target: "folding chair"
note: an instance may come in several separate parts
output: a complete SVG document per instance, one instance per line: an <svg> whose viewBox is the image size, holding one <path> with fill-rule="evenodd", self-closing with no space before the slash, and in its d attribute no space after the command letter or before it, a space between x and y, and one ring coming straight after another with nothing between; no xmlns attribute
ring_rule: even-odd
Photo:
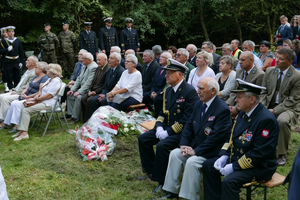
<svg viewBox="0 0 300 200"><path fill-rule="evenodd" d="M66 119L64 111L62 108L60 101L61 97L63 96L66 84L64 83L62 83L62 85L59 92L58 91L57 97L58 97L54 105L51 110L41 110L37 115L31 127L33 127L39 115L41 115L41 117L36 129L37 131L39 128L40 127L44 129L44 132L42 136L44 136L47 130L51 120L52 118L56 124L55 116L56 115L58 121L59 121L61 128L63 128L62 124L66 125L69 130L69 126ZM41 123L43 119L49 120L47 122L46 128L45 126L44 128L41 124ZM62 113L62 114L64 118L64 122L62 121L61 120L58 114L58 113ZM51 112L50 116L47 115ZM55 112L55 115L54 114Z"/></svg>

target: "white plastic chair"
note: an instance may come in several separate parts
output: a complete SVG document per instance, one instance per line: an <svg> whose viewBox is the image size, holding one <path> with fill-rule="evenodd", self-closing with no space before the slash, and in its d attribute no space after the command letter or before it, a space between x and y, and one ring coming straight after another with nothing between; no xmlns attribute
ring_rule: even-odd
<svg viewBox="0 0 300 200"><path fill-rule="evenodd" d="M52 118L56 124L55 116L56 115L58 121L59 121L61 128L63 128L62 124L64 124L69 130L69 124L68 126L67 120L65 116L64 110L62 108L60 101L61 97L63 96L66 84L64 83L62 83L60 90L57 95L58 97L52 109L50 110L41 110L37 115L31 127L31 129L34 125L39 115L41 115L41 117L36 129L37 131L40 127L44 129L44 132L42 136L44 136L47 130L51 120ZM43 119L49 120L47 122L46 128L45 126L44 128L41 124L41 123ZM64 118L64 122L61 120L58 114L58 113L62 113L62 114ZM50 116L47 115L51 112ZM54 114L55 112L55 115Z"/></svg>

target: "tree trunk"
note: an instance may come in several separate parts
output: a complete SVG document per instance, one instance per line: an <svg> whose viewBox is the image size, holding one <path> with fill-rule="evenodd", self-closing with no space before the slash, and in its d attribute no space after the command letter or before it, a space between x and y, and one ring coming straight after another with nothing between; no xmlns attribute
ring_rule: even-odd
<svg viewBox="0 0 300 200"><path fill-rule="evenodd" d="M268 30L270 41L270 42L272 45L274 41L272 40L274 39L272 35L273 30L272 29L270 21L270 17L271 16L267 15L267 24Z"/></svg>
<svg viewBox="0 0 300 200"><path fill-rule="evenodd" d="M207 41L209 41L209 38L205 24L203 16L203 9L202 0L198 0L200 1L200 20L202 28L204 33L205 39Z"/></svg>
<svg viewBox="0 0 300 200"><path fill-rule="evenodd" d="M238 35L238 36L240 43L241 45L243 41L242 38L242 34L241 27L240 26L237 18L235 18L235 22Z"/></svg>

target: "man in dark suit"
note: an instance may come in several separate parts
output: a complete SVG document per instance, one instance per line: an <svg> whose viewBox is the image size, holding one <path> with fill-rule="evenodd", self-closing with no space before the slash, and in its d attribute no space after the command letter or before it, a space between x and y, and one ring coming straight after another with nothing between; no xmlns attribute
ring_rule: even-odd
<svg viewBox="0 0 300 200"><path fill-rule="evenodd" d="M164 69L163 68L167 66L167 60L168 58L172 58L172 55L168 52L163 52L160 57L160 64L161 66L157 69L154 77L153 78L153 84L151 90L147 92L143 93L143 103L145 103L147 107L151 108L151 105L149 104L152 104L154 99L156 96L158 94L162 92L166 84L166 80L165 75L166 73Z"/></svg>
<svg viewBox="0 0 300 200"><path fill-rule="evenodd" d="M267 68L263 81L262 86L267 88L261 92L261 103L267 107L277 118L280 128L279 132L278 149L278 165L283 166L286 164L288 147L291 135L291 124L296 125L298 122L298 117L300 113L300 72L291 65L293 61L294 57L294 53L292 49L282 48L277 51L276 67L271 67Z"/></svg>
<svg viewBox="0 0 300 200"><path fill-rule="evenodd" d="M261 181L267 181L271 179L277 168L276 148L277 144L279 128L277 121L274 115L259 102L260 100L259 95L263 87L243 81L238 78L239 86L234 92L237 92L237 96L236 100L238 109L241 110L232 129L230 140L224 144L219 154L219 158L214 158L206 160L203 164L202 170L203 174L204 198L206 200L212 200L225 199L236 200L240 199L239 194L243 184L250 182L254 180ZM226 176L221 183L221 175Z"/></svg>
<svg viewBox="0 0 300 200"><path fill-rule="evenodd" d="M117 32L115 28L111 26L112 24L112 19L113 18L109 17L105 19L104 18L105 26L106 27L102 27L99 32L99 45L103 53L106 53L107 56L109 56L111 47L114 46L118 46L119 44L118 39Z"/></svg>
<svg viewBox="0 0 300 200"><path fill-rule="evenodd" d="M203 77L198 84L198 95L200 99L195 105L191 116L184 127L181 137L179 147L171 151L163 190L168 191L163 197L180 197L186 199L200 199L201 193L200 189L201 175L199 168L201 168L204 161L211 158L217 157L220 150L224 143L229 139L231 128L231 121L230 110L224 101L218 97L219 87L218 83L213 77ZM179 194L178 196L179 177L183 166L184 166L183 176Z"/></svg>
<svg viewBox="0 0 300 200"><path fill-rule="evenodd" d="M120 54L121 55L121 48L117 46L112 46L110 50L110 54L114 52L116 52ZM125 70L125 60L121 57L121 61L120 64Z"/></svg>
<svg viewBox="0 0 300 200"><path fill-rule="evenodd" d="M166 82L171 86L166 89L164 95L163 104L163 108L157 120L154 128L138 137L139 149L143 171L147 175L136 178L139 180L143 180L149 177L152 177L151 181L157 181L159 184L153 192L156 192L162 188L164 181L168 163L169 151L177 147L180 141L182 131L184 126L191 114L195 103L199 99L194 88L185 81L183 75L187 69L186 66L173 59L168 59L168 65L164 68L166 71ZM153 146L156 145L156 155L154 152Z"/></svg>
<svg viewBox="0 0 300 200"><path fill-rule="evenodd" d="M107 105L107 103L106 94L112 90L115 86L119 80L122 74L125 69L119 64L121 59L121 55L118 53L114 52L109 56L109 60L108 64L110 68L107 70L106 75L106 80L101 93L102 94L96 95L90 100L90 116L102 105Z"/></svg>
<svg viewBox="0 0 300 200"><path fill-rule="evenodd" d="M97 61L98 67L95 72L95 74L90 87L89 90L88 94L84 95L81 100L82 109L83 121L84 122L86 122L90 117L90 109L89 111L90 106L88 105L93 97L101 93L106 80L106 73L109 67L107 63L107 58L106 54L102 53L99 53L97 56Z"/></svg>
<svg viewBox="0 0 300 200"><path fill-rule="evenodd" d="M293 40L293 29L287 24L287 20L288 20L286 16L282 15L280 18L281 25L279 27L277 31L276 40L277 41L277 45L282 45L284 40L288 39Z"/></svg>
<svg viewBox="0 0 300 200"><path fill-rule="evenodd" d="M155 60L158 64L159 62L159 58L163 51L162 50L161 46L159 45L154 45L152 48L152 50L154 54L154 62Z"/></svg>
<svg viewBox="0 0 300 200"><path fill-rule="evenodd" d="M197 67L196 64L196 60L197 48L194 44L191 44L187 45L186 49L189 53L189 55L188 62L195 67Z"/></svg>
<svg viewBox="0 0 300 200"><path fill-rule="evenodd" d="M142 69L142 81L143 93L148 92L151 90L153 82L153 78L155 75L156 70L159 68L159 64L158 63L154 61L154 55L152 51L150 50L145 50L143 54L143 59L144 65Z"/></svg>
<svg viewBox="0 0 300 200"><path fill-rule="evenodd" d="M91 30L92 24L92 22L84 22L84 25L86 30L82 31L79 36L79 49L84 49L91 53L93 55L94 59L95 60L96 60L96 56L98 53L98 47L96 34L95 32Z"/></svg>
<svg viewBox="0 0 300 200"><path fill-rule="evenodd" d="M201 50L203 50L209 53L212 53L213 57L213 60L214 64L210 66L213 70L214 70L215 74L219 73L219 60L221 56L213 52L213 43L209 41L205 41L207 42L203 42L202 45Z"/></svg>
<svg viewBox="0 0 300 200"><path fill-rule="evenodd" d="M126 28L121 31L120 38L121 45L122 51L122 53L126 53L124 52L129 49L133 49L136 52L140 51L140 46L138 33L136 29L132 28L132 27L134 20L131 18L126 18Z"/></svg>

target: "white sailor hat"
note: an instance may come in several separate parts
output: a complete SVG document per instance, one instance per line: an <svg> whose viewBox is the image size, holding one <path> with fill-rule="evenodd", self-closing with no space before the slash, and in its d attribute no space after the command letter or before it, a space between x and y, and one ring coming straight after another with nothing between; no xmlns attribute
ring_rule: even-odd
<svg viewBox="0 0 300 200"><path fill-rule="evenodd" d="M126 23L133 23L135 21L131 18L126 18L125 22L126 20Z"/></svg>
<svg viewBox="0 0 300 200"><path fill-rule="evenodd" d="M84 25L88 27L91 27L93 22L84 22Z"/></svg>
<svg viewBox="0 0 300 200"><path fill-rule="evenodd" d="M12 31L16 29L16 27L14 26L8 26L6 27L7 31Z"/></svg>
<svg viewBox="0 0 300 200"><path fill-rule="evenodd" d="M265 90L267 88L260 86L256 85L242 80L238 78L236 79L237 83L237 88L233 90L230 91L235 93L240 92L251 92L259 95L261 92L261 90Z"/></svg>
<svg viewBox="0 0 300 200"><path fill-rule="evenodd" d="M170 59L170 57L167 61L167 66L166 66L162 69L168 70L179 71L185 73L188 69L185 65L173 59Z"/></svg>
<svg viewBox="0 0 300 200"><path fill-rule="evenodd" d="M111 17L107 17L109 18L106 18L105 17L104 22L110 22L111 23L113 18Z"/></svg>

